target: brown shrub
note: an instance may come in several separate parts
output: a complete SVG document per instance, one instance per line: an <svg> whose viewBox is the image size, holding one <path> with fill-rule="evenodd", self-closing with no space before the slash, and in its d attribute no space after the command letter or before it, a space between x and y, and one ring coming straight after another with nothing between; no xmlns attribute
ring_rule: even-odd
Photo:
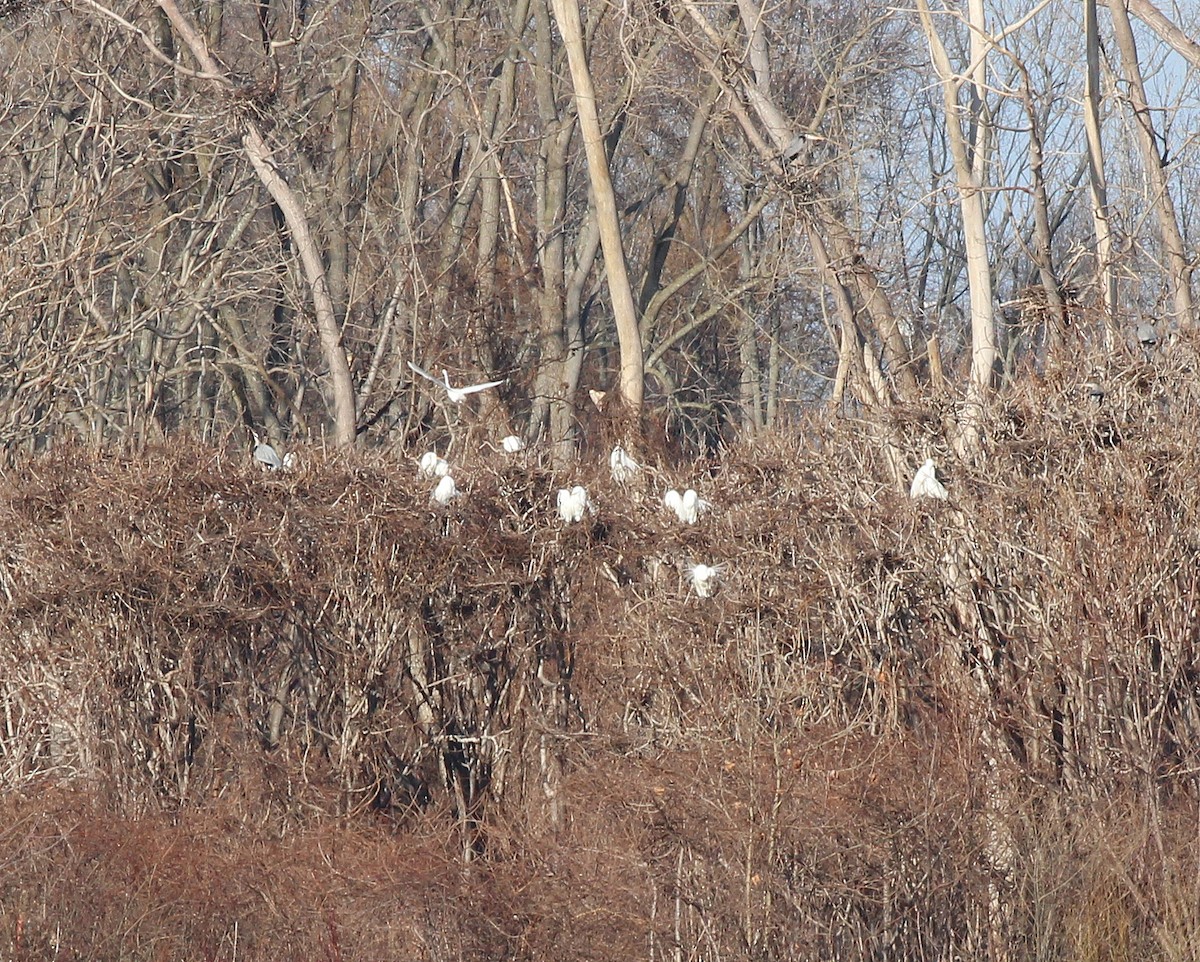
<svg viewBox="0 0 1200 962"><path fill-rule="evenodd" d="M263 475L244 458L182 439L133 459L68 447L19 465L1 480L0 765L8 827L0 835L0 942L13 957L565 959L662 958L1180 958L1197 927L1192 898L1200 678L1196 641L1200 456L1176 425L1195 415L1188 370L1163 361L1109 370L1105 398L1095 406L1080 377L1018 387L987 419L985 460L956 462L939 439L945 411L911 411L889 423L808 425L800 436L759 439L710 463L656 464L627 489L585 464L570 478L489 455L455 469L464 497L438 510L407 460L304 452L300 471ZM911 469L933 451L953 496L950 503L913 503L887 464L890 443ZM698 526L681 529L657 501L667 486L696 486L715 506ZM552 515L557 487L587 483L600 513L568 528ZM683 570L694 561L727 565L710 600L689 589Z"/></svg>

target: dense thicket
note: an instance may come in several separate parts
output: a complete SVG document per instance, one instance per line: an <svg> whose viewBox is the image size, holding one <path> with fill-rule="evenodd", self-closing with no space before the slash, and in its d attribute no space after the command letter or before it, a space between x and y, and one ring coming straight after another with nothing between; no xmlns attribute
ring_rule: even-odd
<svg viewBox="0 0 1200 962"><path fill-rule="evenodd" d="M1196 875L1200 672L1196 641L1200 503L1192 272L1198 151L1191 10L1160 12L1147 0L883 7L868 0L581 2L577 0L50 0L0 3L0 857L0 952L15 958L698 960L1193 959L1200 936ZM439 507L414 461L432 447L450 460L461 496ZM667 487L696 487L713 509L684 527L661 507ZM927 456L939 463L950 501L913 501L907 484ZM585 483L599 511L569 526L554 511L558 488ZM250 458L255 434L300 457L298 468L266 472ZM645 467L630 484L610 477L607 453L620 441ZM459 384L497 381L460 405L410 361ZM688 581L694 563L717 567L711 598Z"/></svg>
<svg viewBox="0 0 1200 962"><path fill-rule="evenodd" d="M932 959L1006 951L1013 958L1183 958L1196 926L1193 873L1200 679L1195 612L1200 554L1200 449L1174 427L1195 417L1191 372L1172 356L1127 358L1099 401L1082 378L1018 393L987 422L987 469L954 460L937 442L938 410L913 408L894 424L892 441L941 460L951 502L914 502L891 482L886 458L851 424L821 425L730 449L708 463L660 459L633 485L616 485L604 465L555 474L537 449L511 456L485 450L456 466L463 497L439 509L407 458L302 452L297 471L262 473L243 451L186 440L121 455L72 446L22 463L2 477L2 773L10 825L0 835L3 926L12 954L136 958L184 953L236 957L441 958L787 957ZM715 507L695 527L681 527L657 500L667 486L694 485ZM587 483L599 512L582 525L564 526L552 509L558 485ZM713 598L698 598L682 569L695 560L726 565Z"/></svg>

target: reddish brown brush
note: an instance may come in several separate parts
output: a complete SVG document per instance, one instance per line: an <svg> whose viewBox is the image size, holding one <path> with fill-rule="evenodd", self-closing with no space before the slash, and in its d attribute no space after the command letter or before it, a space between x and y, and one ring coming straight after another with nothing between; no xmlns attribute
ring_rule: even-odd
<svg viewBox="0 0 1200 962"><path fill-rule="evenodd" d="M120 459L69 447L18 465L0 480L0 697L3 701L0 945L11 958L433 959L794 958L1074 958L1178 958L1200 928L1193 895L1200 670L1195 629L1200 563L1200 454L1182 425L1196 415L1186 370L1134 362L1108 373L1104 400L1091 399L1082 373L1023 388L985 418L983 458L962 460L942 438L946 411L912 411L894 420L807 426L799 436L761 438L701 464L649 453L637 479L618 486L600 456L564 474L494 454L454 467L462 498L436 508L413 462L379 454L351 458L304 451L299 472L259 472L246 457L183 441ZM909 499L911 471L932 455L951 495L946 504ZM683 526L659 502L666 488L695 487L714 510ZM568 527L554 513L557 488L585 483L599 511ZM724 566L711 598L699 598L683 574L695 561Z"/></svg>

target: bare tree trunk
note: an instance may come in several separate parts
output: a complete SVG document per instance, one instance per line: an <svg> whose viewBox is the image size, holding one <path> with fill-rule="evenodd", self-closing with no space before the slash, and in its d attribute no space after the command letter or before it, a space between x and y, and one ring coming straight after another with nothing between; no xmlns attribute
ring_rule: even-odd
<svg viewBox="0 0 1200 962"><path fill-rule="evenodd" d="M926 0L917 0L918 12L930 46L933 66L942 84L947 131L956 172L960 200L971 307L972 352L970 401L979 403L992 392L998 355L996 340L992 283L985 229L986 215L983 188L989 125L982 107L988 39L985 32L982 0L969 0L972 69L968 78L954 72ZM968 79L972 85L971 135L969 139L963 125L959 95L962 84Z"/></svg>
<svg viewBox="0 0 1200 962"><path fill-rule="evenodd" d="M620 391L624 402L631 412L640 412L643 400L644 380L644 362L636 307L628 275L615 197L609 172L603 134L599 122L593 85L584 47L578 0L553 0L554 11L567 53L575 94L575 99L584 143L621 356Z"/></svg>
<svg viewBox="0 0 1200 962"><path fill-rule="evenodd" d="M1109 0L1115 35L1125 77L1128 84L1130 104L1134 112L1143 161L1153 195L1149 200L1156 211L1167 268L1168 284L1173 294L1175 319L1181 326L1190 327L1194 321L1191 282L1192 266L1188 260L1166 177L1164 157L1159 148L1138 59L1136 44L1124 0Z"/></svg>
<svg viewBox="0 0 1200 962"><path fill-rule="evenodd" d="M1056 361L1062 347L1064 315L1064 303L1059 281L1053 266L1052 249L1053 236L1044 173L1044 158L1042 134L1027 68L1019 61L1015 61L1022 78L1022 100L1030 123L1029 140L1029 162L1033 191L1034 234L1031 255L1036 266L1046 301L1046 351L1048 361Z"/></svg>
<svg viewBox="0 0 1200 962"><path fill-rule="evenodd" d="M355 401L352 380L323 265L302 204L275 166L257 125L251 120L246 120L242 143L257 174L284 214L301 258L313 301L321 344L332 382L332 403L335 426L335 443L344 446L354 445L357 434ZM174 0L156 0L188 47L208 78L217 80L227 87L233 86L210 55L197 30L179 9Z"/></svg>
<svg viewBox="0 0 1200 962"><path fill-rule="evenodd" d="M900 397L911 399L917 395L917 382L909 349L890 301L874 271L864 260L855 237L814 180L809 180L815 194L810 202L814 227L819 227L828 253L826 263L831 288L845 285L843 275L851 280L879 336L893 383ZM762 25L762 12L756 0L738 0L740 20L749 40L749 70L741 79L741 87L762 128L760 132L737 97L732 97L730 106L748 138L766 162L782 177L785 172L780 158L789 158L798 139L796 128L773 99L770 86L770 51ZM702 29L718 50L725 52L728 44L690 0L684 0L684 6L692 20ZM720 78L727 71L727 64L709 63L714 76Z"/></svg>
<svg viewBox="0 0 1200 962"><path fill-rule="evenodd" d="M1109 214L1100 113L1099 41L1096 0L1084 0L1086 67L1083 107L1088 150L1089 187L1093 221L1096 234L1096 274L1101 288L1104 311L1106 345L1111 351L1115 338L1116 280L1113 268L1113 235Z"/></svg>
<svg viewBox="0 0 1200 962"><path fill-rule="evenodd" d="M1128 11L1152 28L1158 36L1184 57L1194 66L1200 68L1200 45L1170 20L1149 0L1128 0Z"/></svg>

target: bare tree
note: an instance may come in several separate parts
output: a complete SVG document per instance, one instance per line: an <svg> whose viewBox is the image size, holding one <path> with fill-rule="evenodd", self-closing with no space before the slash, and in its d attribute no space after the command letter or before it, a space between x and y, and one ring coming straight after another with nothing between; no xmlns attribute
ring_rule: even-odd
<svg viewBox="0 0 1200 962"><path fill-rule="evenodd" d="M1160 149L1143 79L1135 39L1124 0L1109 0L1109 6L1123 73L1128 87L1128 100L1134 115L1143 164L1151 192L1150 203L1157 217L1166 269L1166 279L1173 296L1175 321L1183 327L1190 327L1195 321L1191 286L1192 264L1186 252L1167 179L1164 153Z"/></svg>
<svg viewBox="0 0 1200 962"><path fill-rule="evenodd" d="M995 332L994 298L985 227L985 195L990 133L990 123L985 105L987 56L992 42L987 33L982 0L971 0L968 10L970 64L964 72L954 71L926 0L918 0L917 8L930 46L934 68L942 85L946 124L957 180L966 254L971 308L971 399L978 404L992 391L998 355ZM963 86L968 86L968 105L959 104Z"/></svg>
<svg viewBox="0 0 1200 962"><path fill-rule="evenodd" d="M1096 271L1102 295L1106 328L1111 347L1117 296L1113 258L1114 246L1108 198L1101 120L1100 59L1100 47L1096 0L1083 0L1084 15L1086 58L1086 70L1082 104L1087 142L1087 154L1091 208L1096 237Z"/></svg>
<svg viewBox="0 0 1200 962"><path fill-rule="evenodd" d="M577 0L554 0L555 15L567 54L575 91L575 100L585 149L608 284L620 346L621 358L619 386L622 400L632 413L639 413L642 407L644 386L644 363L637 310L628 274L615 198L610 177L603 133L600 126L593 83L584 41Z"/></svg>

